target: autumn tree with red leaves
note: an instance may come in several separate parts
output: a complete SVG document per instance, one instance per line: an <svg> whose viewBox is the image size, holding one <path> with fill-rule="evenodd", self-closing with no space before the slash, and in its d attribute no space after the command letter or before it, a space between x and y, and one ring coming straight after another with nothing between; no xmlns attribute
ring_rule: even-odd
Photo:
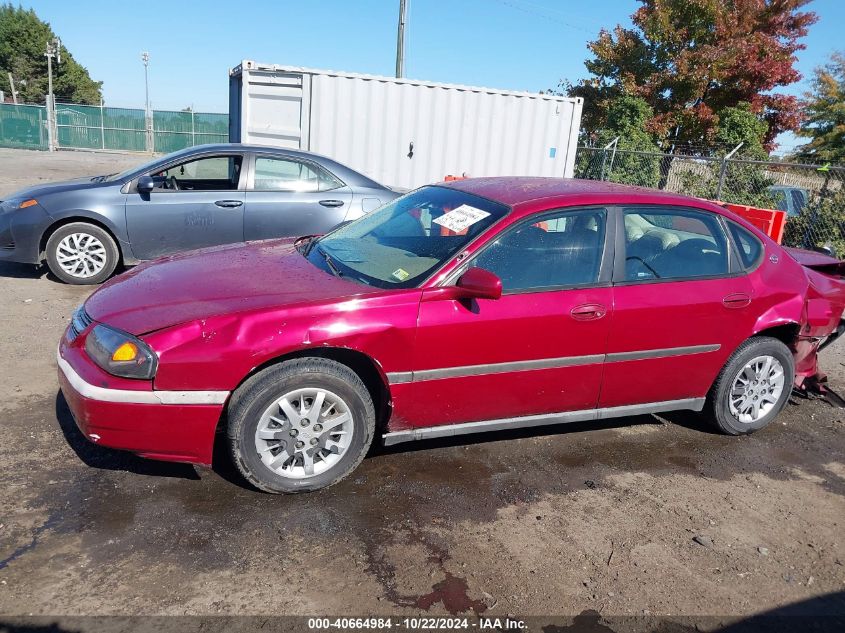
<svg viewBox="0 0 845 633"><path fill-rule="evenodd" d="M802 78L794 66L796 52L805 48L799 41L818 17L813 13L801 10L810 0L638 0L643 4L632 16L633 28L616 27L612 32L603 29L596 40L587 45L594 57L584 62L592 77L577 84L565 86L568 94L585 98L583 127L589 131L601 130L605 124L610 103L621 95L640 96L653 109L654 115L645 125L658 138L694 145L708 145L714 142L720 113L745 102L768 125L763 140L768 148L780 132L798 129L801 122L800 103L797 97L771 92L775 88L792 84Z"/></svg>

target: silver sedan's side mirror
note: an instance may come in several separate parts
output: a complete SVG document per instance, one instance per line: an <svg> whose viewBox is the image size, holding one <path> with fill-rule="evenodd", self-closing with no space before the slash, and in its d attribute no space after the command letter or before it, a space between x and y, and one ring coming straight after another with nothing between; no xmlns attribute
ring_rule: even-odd
<svg viewBox="0 0 845 633"><path fill-rule="evenodd" d="M152 192L155 188L155 184L154 180L151 176L145 175L139 178L136 186L138 193L144 194L148 194Z"/></svg>

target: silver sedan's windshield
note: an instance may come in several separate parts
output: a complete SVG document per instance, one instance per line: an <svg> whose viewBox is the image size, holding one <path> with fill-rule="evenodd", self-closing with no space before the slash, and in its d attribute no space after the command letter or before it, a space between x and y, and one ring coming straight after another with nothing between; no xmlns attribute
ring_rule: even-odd
<svg viewBox="0 0 845 633"><path fill-rule="evenodd" d="M506 205L446 187L428 186L407 194L374 212L336 230L320 239L309 247L307 256L311 262L330 273L381 288L403 288L415 286L423 281L435 270L509 211Z"/></svg>
<svg viewBox="0 0 845 633"><path fill-rule="evenodd" d="M159 156L139 165L136 165L118 173L108 175L102 180L112 182L124 180L135 175L150 171L159 165L164 164L175 158L183 156L187 157L195 151L195 148L188 148L163 156Z"/></svg>

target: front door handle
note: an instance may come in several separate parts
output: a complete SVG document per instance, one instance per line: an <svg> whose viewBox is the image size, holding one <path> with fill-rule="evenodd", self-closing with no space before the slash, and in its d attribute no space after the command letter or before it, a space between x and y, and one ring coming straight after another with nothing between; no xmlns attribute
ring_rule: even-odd
<svg viewBox="0 0 845 633"><path fill-rule="evenodd" d="M340 207L344 205L344 203L342 200L330 199L325 200L319 200L319 204L325 207Z"/></svg>
<svg viewBox="0 0 845 633"><path fill-rule="evenodd" d="M724 297L722 301L725 308L742 308L748 306L751 301L750 295L743 293L734 293Z"/></svg>
<svg viewBox="0 0 845 633"><path fill-rule="evenodd" d="M607 311L605 306L600 304L591 303L587 304L582 304L571 309L570 314L574 320L583 321L596 320L601 318L605 315Z"/></svg>
<svg viewBox="0 0 845 633"><path fill-rule="evenodd" d="M217 207L226 208L236 208L242 206L243 202L239 200L219 200L214 203Z"/></svg>

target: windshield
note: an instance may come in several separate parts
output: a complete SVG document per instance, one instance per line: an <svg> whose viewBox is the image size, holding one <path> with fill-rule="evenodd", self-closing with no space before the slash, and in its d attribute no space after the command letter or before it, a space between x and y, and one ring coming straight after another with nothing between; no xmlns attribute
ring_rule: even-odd
<svg viewBox="0 0 845 633"><path fill-rule="evenodd" d="M401 197L373 212L336 230L311 244L306 252L310 262L332 274L381 288L409 288L417 285L510 210L506 205L445 187L428 186Z"/></svg>
<svg viewBox="0 0 845 633"><path fill-rule="evenodd" d="M150 171L161 164L165 164L176 158L194 153L198 146L194 146L168 154L164 156L159 156L139 165L136 165L118 173L108 175L102 180L111 182L124 180L130 177Z"/></svg>

